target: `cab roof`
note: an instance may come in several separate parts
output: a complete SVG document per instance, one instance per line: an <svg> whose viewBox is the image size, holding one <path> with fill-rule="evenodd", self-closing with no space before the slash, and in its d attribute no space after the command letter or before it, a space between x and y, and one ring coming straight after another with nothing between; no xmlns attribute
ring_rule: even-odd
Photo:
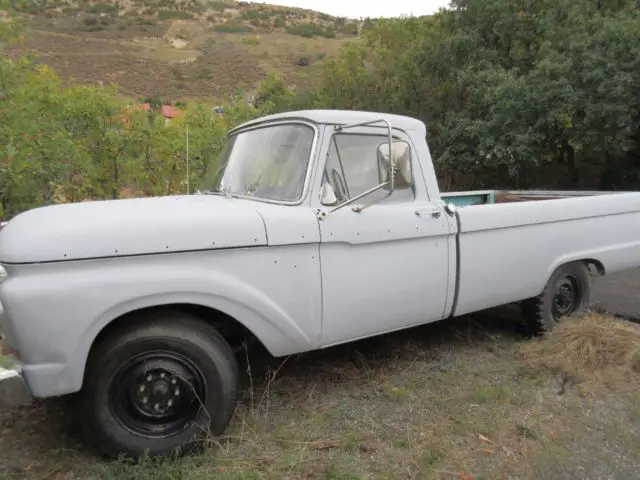
<svg viewBox="0 0 640 480"><path fill-rule="evenodd" d="M384 113L366 111L346 110L306 110L292 111L268 115L251 120L236 127L229 132L231 134L242 129L261 125L276 121L289 120L304 120L316 124L343 125L368 122L378 120L386 120L390 122L393 128L397 128L406 131L418 131L426 135L426 127L424 123L417 119L406 116Z"/></svg>

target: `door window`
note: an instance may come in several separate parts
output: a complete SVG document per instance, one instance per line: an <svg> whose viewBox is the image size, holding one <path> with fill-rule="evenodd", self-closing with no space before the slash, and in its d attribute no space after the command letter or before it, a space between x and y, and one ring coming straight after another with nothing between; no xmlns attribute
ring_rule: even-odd
<svg viewBox="0 0 640 480"><path fill-rule="evenodd" d="M328 155L323 174L323 184L328 184L331 188L336 204L340 204L373 188L381 183L380 164L378 160L378 149L381 144L388 142L388 137L384 135L342 133L333 135L329 149ZM410 185L397 185L393 193L405 191L405 202L407 193L413 199L413 190ZM379 190L371 195L382 198L388 193L383 190Z"/></svg>

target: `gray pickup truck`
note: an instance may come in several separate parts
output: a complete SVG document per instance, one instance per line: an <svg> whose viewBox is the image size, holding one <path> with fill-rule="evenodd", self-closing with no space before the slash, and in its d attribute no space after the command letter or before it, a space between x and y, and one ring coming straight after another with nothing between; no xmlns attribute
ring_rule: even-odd
<svg viewBox="0 0 640 480"><path fill-rule="evenodd" d="M197 194L55 205L30 210L13 217L0 232L0 328L17 362L14 370L0 369L0 397L15 403L79 392L89 438L108 456L192 452L202 445L203 432L220 436L226 430L237 401L239 374L234 348L247 337L260 343L275 357L310 351L509 303L521 302L524 322L534 331L547 332L564 317L589 307L592 271L606 274L640 265L640 193L562 193L510 195L499 192L440 193L422 121L401 116L351 111L298 111L258 118L232 130L219 162L212 166Z"/></svg>

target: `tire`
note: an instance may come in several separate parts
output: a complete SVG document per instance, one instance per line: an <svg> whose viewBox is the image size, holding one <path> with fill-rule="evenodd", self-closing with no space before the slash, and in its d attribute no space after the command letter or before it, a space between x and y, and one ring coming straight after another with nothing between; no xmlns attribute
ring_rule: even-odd
<svg viewBox="0 0 640 480"><path fill-rule="evenodd" d="M521 304L522 317L529 333L535 335L550 333L564 317L584 312L590 307L592 289L591 274L586 264L579 262L575 262L560 266L554 271L540 296L524 300ZM569 296L564 295L569 291Z"/></svg>
<svg viewBox="0 0 640 480"><path fill-rule="evenodd" d="M108 457L115 458L121 455L136 458L146 454L152 457L171 455L182 455L202 450L208 437L221 435L226 429L236 406L239 379L238 366L231 348L217 330L196 317L179 312L163 310L128 320L129 324L98 344L89 357L81 399L85 413L85 426L88 438L94 439L97 447Z"/></svg>

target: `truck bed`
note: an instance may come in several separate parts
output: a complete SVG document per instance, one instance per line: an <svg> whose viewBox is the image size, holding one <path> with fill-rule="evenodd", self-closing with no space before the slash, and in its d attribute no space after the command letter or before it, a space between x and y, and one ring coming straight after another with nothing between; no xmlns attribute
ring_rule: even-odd
<svg viewBox="0 0 640 480"><path fill-rule="evenodd" d="M575 261L591 261L601 272L612 273L640 264L640 192L596 191L477 191L448 193L442 195L444 201L460 205L458 212L458 257L459 292L456 314L463 314L532 297L539 294L555 269L561 265ZM483 207L493 203L492 209ZM545 202L534 200L556 200Z"/></svg>
<svg viewBox="0 0 640 480"><path fill-rule="evenodd" d="M587 196L592 196L619 193L630 193L619 191L566 191L544 190L474 190L476 191L446 192L441 193L441 197L445 202L454 204L459 207L474 205L520 202L524 201L545 200L574 197Z"/></svg>

